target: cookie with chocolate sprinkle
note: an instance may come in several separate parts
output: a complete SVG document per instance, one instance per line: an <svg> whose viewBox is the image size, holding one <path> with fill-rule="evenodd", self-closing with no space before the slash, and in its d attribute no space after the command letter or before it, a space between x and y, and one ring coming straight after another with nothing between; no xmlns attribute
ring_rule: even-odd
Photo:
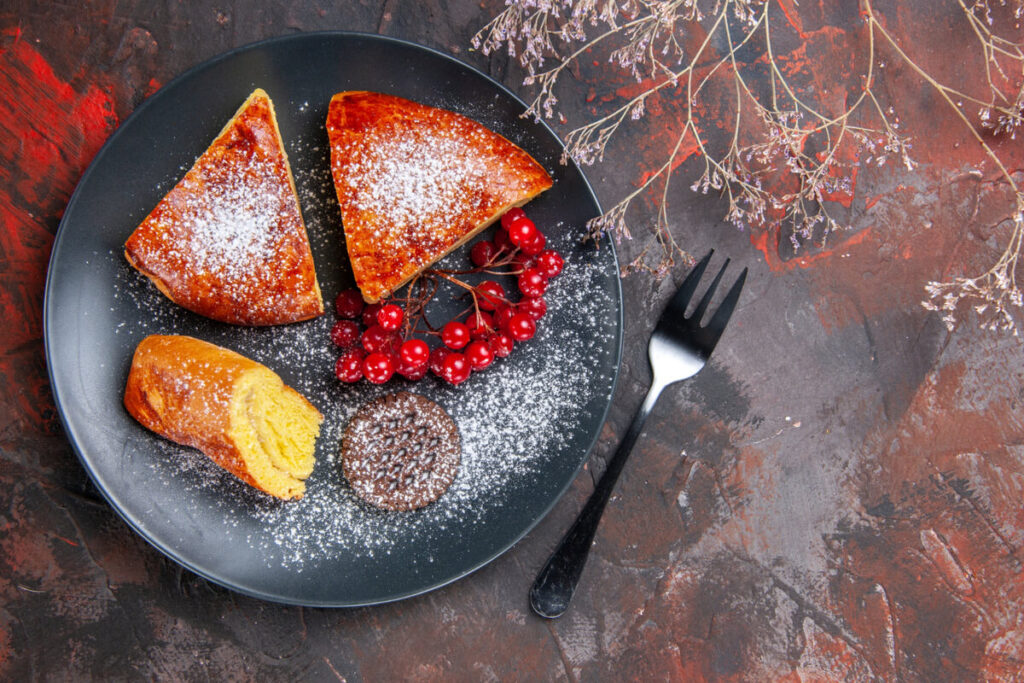
<svg viewBox="0 0 1024 683"><path fill-rule="evenodd" d="M405 511L417 509L437 500L450 486L457 474L461 456L461 442L458 430L452 418L436 403L422 396L405 391L381 397L364 405L354 416L345 431L341 448L343 472L356 494L371 505L390 511Z"/></svg>

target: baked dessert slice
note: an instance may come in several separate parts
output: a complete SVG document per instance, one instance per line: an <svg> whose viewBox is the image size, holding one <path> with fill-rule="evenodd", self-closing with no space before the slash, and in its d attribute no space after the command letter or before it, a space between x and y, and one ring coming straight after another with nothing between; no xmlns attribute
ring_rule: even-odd
<svg viewBox="0 0 1024 683"><path fill-rule="evenodd" d="M245 325L272 325L305 320L323 314L323 302L288 160L283 146L272 103L266 92L259 88L253 92L194 165L136 229L124 245L128 261L151 280L172 301L196 313L223 322Z"/></svg>
<svg viewBox="0 0 1024 683"><path fill-rule="evenodd" d="M323 418L319 411L295 390L284 385L280 377L268 368L233 351L188 336L170 335L152 335L142 340L134 353L125 391L124 404L129 413L145 427L174 442L199 449L221 466L255 488L281 499L301 498L305 490L304 480L313 472L315 443Z"/></svg>
<svg viewBox="0 0 1024 683"><path fill-rule="evenodd" d="M339 203L349 257L357 286L369 304L385 298L420 272L480 232L511 207L520 206L553 185L550 176L527 152L476 122L458 114L380 93L356 91L338 93L331 100L326 125L330 142L332 173Z"/></svg>

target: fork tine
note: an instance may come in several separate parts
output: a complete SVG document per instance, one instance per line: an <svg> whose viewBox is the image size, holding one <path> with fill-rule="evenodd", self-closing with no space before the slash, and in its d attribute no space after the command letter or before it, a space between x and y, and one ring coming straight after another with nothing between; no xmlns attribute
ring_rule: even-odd
<svg viewBox="0 0 1024 683"><path fill-rule="evenodd" d="M714 347L725 328L733 312L738 301L747 275L748 269L744 268L740 275L735 282L727 294L707 325L706 330L711 336L710 346Z"/></svg>
<svg viewBox="0 0 1024 683"><path fill-rule="evenodd" d="M715 291L731 259L727 259L710 285L694 311L691 318L695 324L699 325L705 313Z"/></svg>
<svg viewBox="0 0 1024 683"><path fill-rule="evenodd" d="M685 316L685 311L714 252L712 248L691 270L679 288L671 301L671 305L676 309L680 317Z"/></svg>

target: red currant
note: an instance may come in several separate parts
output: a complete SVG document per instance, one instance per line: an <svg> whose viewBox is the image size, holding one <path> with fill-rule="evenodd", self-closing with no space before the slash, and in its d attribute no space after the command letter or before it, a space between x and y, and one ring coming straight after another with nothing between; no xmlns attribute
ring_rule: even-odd
<svg viewBox="0 0 1024 683"><path fill-rule="evenodd" d="M507 326L507 333L514 340L518 342L523 342L532 338L536 331L536 324L532 317L528 314L524 312L517 312L511 318Z"/></svg>
<svg viewBox="0 0 1024 683"><path fill-rule="evenodd" d="M359 290L355 289L348 289L341 292L337 297L335 301L335 307L337 315L342 318L351 319L358 317L363 310L364 306L364 301Z"/></svg>
<svg viewBox="0 0 1024 683"><path fill-rule="evenodd" d="M489 241L479 241L471 248L470 255L471 260L474 265L481 268L491 264L498 252L498 249L494 243Z"/></svg>
<svg viewBox="0 0 1024 683"><path fill-rule="evenodd" d="M519 207L513 207L504 213L501 218L500 221L502 228L507 229L512 222L517 219L526 215L524 210Z"/></svg>
<svg viewBox="0 0 1024 683"><path fill-rule="evenodd" d="M520 252L512 259L512 263L516 271L521 273L521 272L531 268L536 268L537 263L535 258L524 253Z"/></svg>
<svg viewBox="0 0 1024 683"><path fill-rule="evenodd" d="M491 364L494 359L494 354L487 342L478 340L473 342L466 348L465 355L469 362L473 370L482 370Z"/></svg>
<svg viewBox="0 0 1024 683"><path fill-rule="evenodd" d="M416 381L423 378L428 370L428 366L426 362L415 366L410 366L400 362L397 371L397 372L406 379L412 381Z"/></svg>
<svg viewBox="0 0 1024 683"><path fill-rule="evenodd" d="M451 321L442 328L441 338L444 344L452 349L461 349L470 341L471 337L469 328L463 323L456 321Z"/></svg>
<svg viewBox="0 0 1024 683"><path fill-rule="evenodd" d="M443 365L446 358L453 353L451 350L444 346L440 346L431 351L428 364L430 369L435 375L442 376L443 374Z"/></svg>
<svg viewBox="0 0 1024 683"><path fill-rule="evenodd" d="M363 373L367 380L375 384L382 384L388 381L392 376L394 372L394 368L392 360L390 356L383 353L375 352L367 355L363 361Z"/></svg>
<svg viewBox="0 0 1024 683"><path fill-rule="evenodd" d="M499 329L504 329L513 315L515 314L515 309L511 306L503 306L497 310L493 317L495 326Z"/></svg>
<svg viewBox="0 0 1024 683"><path fill-rule="evenodd" d="M464 354L456 352L452 352L443 360L441 377L452 384L457 385L468 379L472 371L471 365Z"/></svg>
<svg viewBox="0 0 1024 683"><path fill-rule="evenodd" d="M368 353L380 353L391 355L399 345L400 341L398 335L375 324L371 326L363 332L361 341L364 348Z"/></svg>
<svg viewBox="0 0 1024 683"><path fill-rule="evenodd" d="M552 278L558 275L562 270L564 264L564 260L558 252L549 249L541 252L537 256L537 269L548 278Z"/></svg>
<svg viewBox="0 0 1024 683"><path fill-rule="evenodd" d="M489 313L483 311L479 311L474 314L471 313L467 319L466 324L469 329L472 339L478 339L484 337L495 329L495 324L493 318Z"/></svg>
<svg viewBox="0 0 1024 683"><path fill-rule="evenodd" d="M503 229L498 229L495 233L493 242L498 251L511 251L514 247L510 241L507 231Z"/></svg>
<svg viewBox="0 0 1024 683"><path fill-rule="evenodd" d="M518 287L523 296L535 298L543 296L546 290L548 282L547 278L536 268L528 268L518 277Z"/></svg>
<svg viewBox="0 0 1024 683"><path fill-rule="evenodd" d="M520 247L534 239L537 229L534 223L529 219L523 216L511 222L507 229L509 241L514 245Z"/></svg>
<svg viewBox="0 0 1024 683"><path fill-rule="evenodd" d="M370 304L365 306L362 313L362 321L365 327L369 327L377 324L377 314L382 307L380 303Z"/></svg>
<svg viewBox="0 0 1024 683"><path fill-rule="evenodd" d="M348 383L353 383L359 381L363 375L363 371L362 367L364 356L362 349L354 348L348 351L339 357L335 365L335 373L339 380Z"/></svg>
<svg viewBox="0 0 1024 683"><path fill-rule="evenodd" d="M516 310L527 314L535 321L539 320L547 313L547 306L544 298L525 298L517 305Z"/></svg>
<svg viewBox="0 0 1024 683"><path fill-rule="evenodd" d="M406 341L401 345L399 353L402 363L410 367L423 366L425 367L429 360L430 354L430 350L426 342L420 339L411 339Z"/></svg>
<svg viewBox="0 0 1024 683"><path fill-rule="evenodd" d="M377 323L386 330L391 331L397 330L401 325L404 316L403 311L397 304L386 304L379 309L376 316Z"/></svg>
<svg viewBox="0 0 1024 683"><path fill-rule="evenodd" d="M538 321L546 315L547 305L543 298L549 279L560 274L564 265L563 257L555 250L546 248L548 240L521 208L515 207L503 214L492 240L480 240L470 249L470 258L477 272L492 266L512 262L511 275L517 275L517 288L524 298L516 305L510 303L504 287L496 281L486 279L474 288L475 310L464 322L452 320L442 328L440 336L444 345L433 350L422 339L410 339L404 342L398 332L406 320L400 305L387 303L367 304L358 289L349 289L339 293L334 304L340 320L332 326L330 334L333 343L345 351L335 364L335 373L341 381L354 382L363 377L374 383L385 383L396 373L410 380L419 380L429 370L455 385L465 382L474 371L489 367L496 358L509 356L516 344L535 337ZM360 318L365 329L360 336Z"/></svg>
<svg viewBox="0 0 1024 683"><path fill-rule="evenodd" d="M528 256L534 256L542 252L546 244L546 238L539 230L534 233L533 238L520 244L521 251Z"/></svg>
<svg viewBox="0 0 1024 683"><path fill-rule="evenodd" d="M360 329L357 323L351 320L338 320L332 327L330 331L330 337L333 343L337 346L344 349L350 347L358 341L360 337Z"/></svg>
<svg viewBox="0 0 1024 683"><path fill-rule="evenodd" d="M492 336L488 341L489 345L495 356L503 358L508 356L512 352L514 344L513 339L506 334L503 333Z"/></svg>
<svg viewBox="0 0 1024 683"><path fill-rule="evenodd" d="M481 283L475 289L478 299L478 303L481 309L488 311L493 311L502 303L505 298L505 292L503 287L495 281L488 280Z"/></svg>

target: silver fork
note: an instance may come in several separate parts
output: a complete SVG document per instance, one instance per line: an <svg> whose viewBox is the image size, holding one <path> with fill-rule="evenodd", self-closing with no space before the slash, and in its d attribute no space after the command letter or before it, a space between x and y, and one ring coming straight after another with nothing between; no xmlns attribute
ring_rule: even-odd
<svg viewBox="0 0 1024 683"><path fill-rule="evenodd" d="M692 314L687 318L686 309L713 254L713 249L693 268L670 301L659 320L649 343L649 356L653 374L652 384L630 427L582 511L538 575L530 591L530 602L534 611L542 617L556 618L565 612L575 591L606 504L646 420L663 389L672 383L692 377L706 364L737 304L747 273L744 269L706 325L700 325L715 291L729 263L727 259Z"/></svg>

